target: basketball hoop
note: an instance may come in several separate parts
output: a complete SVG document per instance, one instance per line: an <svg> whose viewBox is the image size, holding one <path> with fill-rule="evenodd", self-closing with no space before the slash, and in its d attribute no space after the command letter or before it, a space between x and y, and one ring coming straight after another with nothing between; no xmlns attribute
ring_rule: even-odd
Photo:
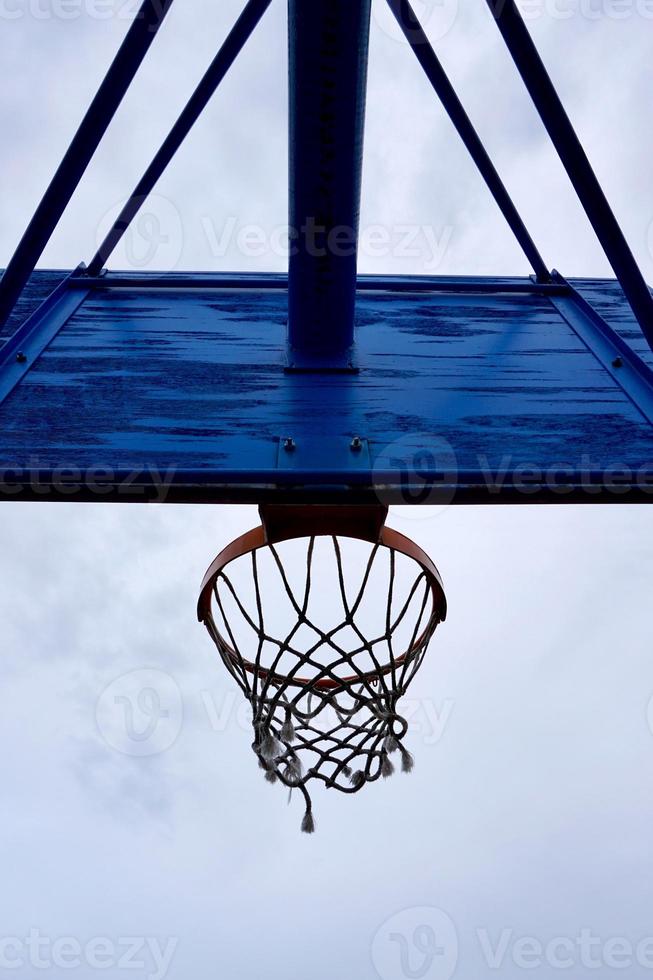
<svg viewBox="0 0 653 980"><path fill-rule="evenodd" d="M446 601L440 575L431 560L414 542L384 525L385 507L317 507L261 506L262 524L229 544L210 566L201 588L198 612L224 662L253 709L254 751L267 779L301 791L307 806L301 829L309 833L315 829L307 783L314 778L345 793L355 793L368 783L394 773L393 754L398 754L403 772L410 772L414 762L403 741L408 727L397 706L421 664L433 632L446 616ZM279 546L286 542L303 552L305 560L300 580L292 582L297 556L286 562ZM321 581L316 552L319 546L330 553L335 580ZM336 600L340 613L327 627L320 624L319 608ZM353 543L365 551L364 560L351 563L342 550ZM266 594L265 585L274 576L277 588Z"/></svg>

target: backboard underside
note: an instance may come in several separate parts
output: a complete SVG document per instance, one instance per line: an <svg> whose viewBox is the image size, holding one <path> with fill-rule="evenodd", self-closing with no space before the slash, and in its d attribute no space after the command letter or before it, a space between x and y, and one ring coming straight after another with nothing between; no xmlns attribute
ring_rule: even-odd
<svg viewBox="0 0 653 980"><path fill-rule="evenodd" d="M92 279L73 274L0 351L0 491L4 499L221 501L382 501L388 503L617 502L653 499L653 360L617 285L609 281L537 284L528 279L416 279L361 277L356 306L356 373L290 373L286 370L287 288L285 276L179 275L148 277L112 274Z"/></svg>

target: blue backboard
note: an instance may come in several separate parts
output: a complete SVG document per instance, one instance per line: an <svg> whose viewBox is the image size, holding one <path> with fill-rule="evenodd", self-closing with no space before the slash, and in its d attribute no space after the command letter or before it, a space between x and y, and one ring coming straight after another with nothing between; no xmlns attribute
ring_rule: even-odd
<svg viewBox="0 0 653 980"><path fill-rule="evenodd" d="M0 353L0 487L2 498L201 501L381 501L385 503L629 501L653 499L653 357L618 285L608 280L538 283L528 279L436 279L361 277L357 285L355 372L289 372L286 353L287 283L283 276L110 274L95 278L72 275L40 307L37 303L56 275L36 272L23 302L22 315L36 308Z"/></svg>

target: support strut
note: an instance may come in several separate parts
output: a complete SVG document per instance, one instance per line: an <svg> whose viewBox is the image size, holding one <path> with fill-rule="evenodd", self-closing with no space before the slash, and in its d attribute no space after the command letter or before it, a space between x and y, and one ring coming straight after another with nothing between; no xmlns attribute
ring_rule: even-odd
<svg viewBox="0 0 653 980"><path fill-rule="evenodd" d="M5 323L37 263L131 83L172 3L172 0L144 0L133 21L117 54L95 96L3 275L0 285L0 326Z"/></svg>
<svg viewBox="0 0 653 980"><path fill-rule="evenodd" d="M272 0L248 0L244 9L149 166L138 183L88 266L88 276L95 276L99 273L169 164L222 81L237 58L270 4Z"/></svg>
<svg viewBox="0 0 653 980"><path fill-rule="evenodd" d="M422 68L485 182L533 269L539 282L549 282L551 278L549 271L470 119L467 114L408 0L387 0L390 8Z"/></svg>
<svg viewBox="0 0 653 980"><path fill-rule="evenodd" d="M492 15L579 198L647 341L653 350L653 298L574 129L520 14L513 0L486 0Z"/></svg>

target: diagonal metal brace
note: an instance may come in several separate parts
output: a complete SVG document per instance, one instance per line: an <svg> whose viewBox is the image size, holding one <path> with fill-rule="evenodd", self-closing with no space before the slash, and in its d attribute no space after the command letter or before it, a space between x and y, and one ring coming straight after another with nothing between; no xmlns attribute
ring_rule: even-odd
<svg viewBox="0 0 653 980"><path fill-rule="evenodd" d="M88 275L93 276L98 274L112 253L197 120L240 53L258 23L270 4L272 0L249 0L243 11L160 148L126 203L88 266Z"/></svg>
<svg viewBox="0 0 653 980"><path fill-rule="evenodd" d="M577 194L648 343L653 351L653 298L581 144L529 33L513 0L486 0L493 17Z"/></svg>
<svg viewBox="0 0 653 980"><path fill-rule="evenodd" d="M469 117L466 112L408 0L387 0L389 6L414 53L485 182L540 282L551 281L549 271Z"/></svg>
<svg viewBox="0 0 653 980"><path fill-rule="evenodd" d="M95 96L3 275L0 285L0 326L6 322L56 227L131 83L171 5L173 0L144 0L117 54Z"/></svg>

